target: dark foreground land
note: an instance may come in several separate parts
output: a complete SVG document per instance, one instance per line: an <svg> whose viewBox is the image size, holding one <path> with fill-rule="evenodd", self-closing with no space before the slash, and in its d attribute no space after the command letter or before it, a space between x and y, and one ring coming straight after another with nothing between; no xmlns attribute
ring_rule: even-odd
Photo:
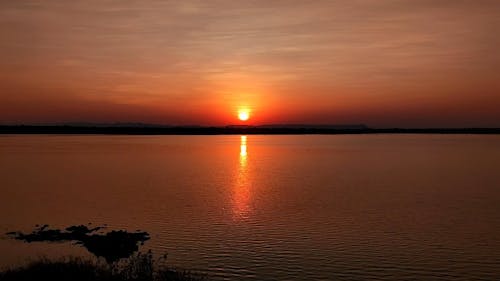
<svg viewBox="0 0 500 281"><path fill-rule="evenodd" d="M86 259L75 257L70 257L54 261L43 258L25 265L0 271L0 281L22 280L27 281L38 280L63 281L153 281L189 281L206 280L206 276L184 270L167 267L165 255L155 258L152 252L142 253L138 252L140 245L151 238L148 233L139 231L131 232L120 230L104 231L105 226L90 227L86 225L76 225L61 229L51 228L47 225L38 225L31 233L15 232L8 232L7 237L27 243L41 242L60 243L68 242L84 247L96 257L92 259Z"/></svg>
<svg viewBox="0 0 500 281"><path fill-rule="evenodd" d="M96 260L77 258L67 258L55 261L51 261L46 259L42 259L17 268L9 269L0 272L0 281L37 281L41 280L56 281L158 281L196 281L207 280L205 276L181 270L170 269L164 265L162 260L153 258L150 252L145 254L137 254L119 263L110 264Z"/></svg>
<svg viewBox="0 0 500 281"><path fill-rule="evenodd" d="M254 126L237 126L215 127L175 127L153 126L75 126L71 125L53 126L42 126L21 125L17 126L0 126L0 134L101 134L124 135L218 135L265 134L369 134L500 134L500 128L432 128L410 129L397 128L383 129L373 129L362 125L356 126L288 126L284 127Z"/></svg>

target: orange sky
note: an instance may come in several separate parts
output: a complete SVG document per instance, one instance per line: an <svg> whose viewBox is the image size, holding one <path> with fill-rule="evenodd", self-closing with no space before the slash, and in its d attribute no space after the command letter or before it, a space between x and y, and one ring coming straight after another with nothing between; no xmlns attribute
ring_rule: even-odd
<svg viewBox="0 0 500 281"><path fill-rule="evenodd" d="M250 124L281 123L362 123L375 127L475 127L500 127L500 16L500 0L365 0L334 1L328 0L302 1L222 1L104 0L70 1L65 0L27 1L0 1L0 123L87 122L140 122L184 125L189 124L212 125L238 124L237 113L239 108L245 107L251 110Z"/></svg>

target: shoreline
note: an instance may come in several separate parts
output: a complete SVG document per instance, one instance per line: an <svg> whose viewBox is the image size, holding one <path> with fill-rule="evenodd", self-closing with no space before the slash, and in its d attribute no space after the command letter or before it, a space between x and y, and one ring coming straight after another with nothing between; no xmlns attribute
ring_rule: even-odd
<svg viewBox="0 0 500 281"><path fill-rule="evenodd" d="M0 135L13 134L52 134L83 135L87 134L98 135L243 135L312 135L316 134L333 135L358 134L479 134L483 135L488 134L492 135L500 134L500 128L420 128L416 129L402 128L372 129L373 128L349 129L321 128L308 127L302 128L291 128L281 127L272 128L255 126L241 127L136 127L117 127L109 126L99 127L77 126L44 126L22 125L11 125L7 126L0 126Z"/></svg>

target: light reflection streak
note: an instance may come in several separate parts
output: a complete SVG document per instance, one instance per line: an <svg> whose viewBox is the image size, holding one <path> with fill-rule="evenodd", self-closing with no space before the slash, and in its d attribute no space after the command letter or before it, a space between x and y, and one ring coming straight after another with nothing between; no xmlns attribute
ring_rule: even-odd
<svg viewBox="0 0 500 281"><path fill-rule="evenodd" d="M234 219L241 220L248 219L251 210L250 206L251 192L251 186L248 168L247 136L240 136L240 150L239 163L236 181L236 185L234 189L233 196L233 211Z"/></svg>
<svg viewBox="0 0 500 281"><path fill-rule="evenodd" d="M247 137L245 136L241 136L240 145L240 165L243 161L246 166L247 148Z"/></svg>

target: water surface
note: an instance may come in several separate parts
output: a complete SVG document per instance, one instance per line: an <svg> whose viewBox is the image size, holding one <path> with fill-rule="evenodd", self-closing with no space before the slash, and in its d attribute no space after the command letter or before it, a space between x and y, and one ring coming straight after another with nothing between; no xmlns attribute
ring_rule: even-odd
<svg viewBox="0 0 500 281"><path fill-rule="evenodd" d="M500 279L500 136L462 135L380 135L230 136L11 136L0 136L0 231L31 230L36 223L59 227L84 223L107 224L113 228L148 231L152 236L145 246L158 254L168 253L168 260L171 265L208 272L215 280L349 280L372 279L415 280L447 280ZM67 245L25 244L3 238L0 242L0 266L16 264L41 254L53 257L71 254L88 255L84 249Z"/></svg>

